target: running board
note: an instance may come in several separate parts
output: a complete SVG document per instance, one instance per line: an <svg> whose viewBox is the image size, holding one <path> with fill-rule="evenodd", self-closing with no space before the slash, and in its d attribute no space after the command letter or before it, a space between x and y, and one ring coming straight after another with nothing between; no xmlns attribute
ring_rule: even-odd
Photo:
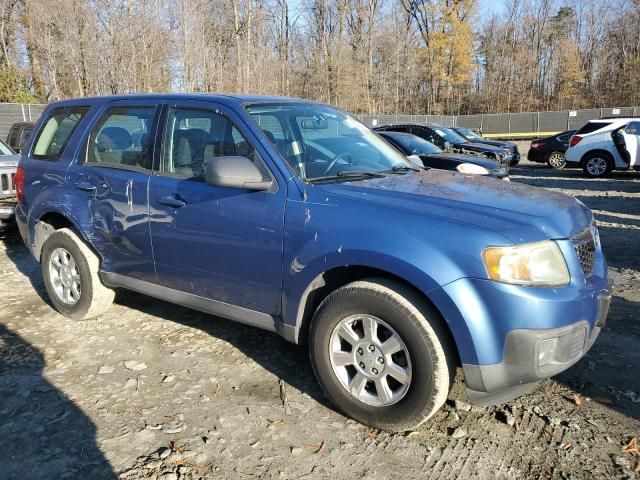
<svg viewBox="0 0 640 480"><path fill-rule="evenodd" d="M100 271L100 277L104 284L110 287L116 288L120 287L199 311L235 321L279 334L287 340L292 341L293 327L284 324L280 318L264 313L218 301L130 277L119 274Z"/></svg>

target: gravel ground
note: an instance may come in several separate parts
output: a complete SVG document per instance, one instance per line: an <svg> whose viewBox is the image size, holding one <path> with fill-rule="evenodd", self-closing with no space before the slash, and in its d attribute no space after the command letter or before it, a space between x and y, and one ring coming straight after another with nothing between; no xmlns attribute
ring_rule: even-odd
<svg viewBox="0 0 640 480"><path fill-rule="evenodd" d="M577 170L554 171L525 163L512 171L513 180L561 191L579 198L595 211L616 289L608 324L589 355L559 377L544 382L533 394L498 407L469 406L459 376L447 405L427 423L413 432L393 435L368 429L334 412L316 384L305 350L289 344L272 334L132 293L119 292L112 310L95 321L75 322L58 315L48 304L38 267L15 233L6 233L0 242L0 478L162 479L221 478L425 478L640 478L640 447L632 441L640 432L640 174L617 173L607 180L585 180Z"/></svg>

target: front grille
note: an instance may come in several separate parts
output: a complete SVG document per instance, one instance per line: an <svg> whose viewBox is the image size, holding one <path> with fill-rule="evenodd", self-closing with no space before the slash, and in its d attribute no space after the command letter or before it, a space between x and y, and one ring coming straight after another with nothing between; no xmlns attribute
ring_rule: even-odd
<svg viewBox="0 0 640 480"><path fill-rule="evenodd" d="M573 238L572 239L577 256L583 270L585 277L591 276L593 270L596 247L595 240L591 229L587 229Z"/></svg>
<svg viewBox="0 0 640 480"><path fill-rule="evenodd" d="M10 174L0 174L0 191L3 195L10 194L15 194L14 174Z"/></svg>

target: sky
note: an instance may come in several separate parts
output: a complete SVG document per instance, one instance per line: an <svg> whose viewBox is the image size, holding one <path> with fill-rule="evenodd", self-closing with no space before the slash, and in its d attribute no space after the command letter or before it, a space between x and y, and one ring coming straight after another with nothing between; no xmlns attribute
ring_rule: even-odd
<svg viewBox="0 0 640 480"><path fill-rule="evenodd" d="M504 11L505 5L508 0L479 0L480 10L481 12L492 13L499 13Z"/></svg>

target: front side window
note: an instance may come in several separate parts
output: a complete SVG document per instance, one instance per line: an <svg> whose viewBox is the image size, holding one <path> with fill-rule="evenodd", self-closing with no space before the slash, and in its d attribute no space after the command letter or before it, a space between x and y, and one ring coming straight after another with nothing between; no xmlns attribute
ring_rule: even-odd
<svg viewBox="0 0 640 480"><path fill-rule="evenodd" d="M157 107L116 107L107 111L93 129L89 138L87 153L87 163L101 165L133 167L147 169L152 169L152 141L151 134Z"/></svg>
<svg viewBox="0 0 640 480"><path fill-rule="evenodd" d="M466 139L452 129L441 127L434 127L434 132L447 142L451 144L455 144L466 143L467 141Z"/></svg>
<svg viewBox="0 0 640 480"><path fill-rule="evenodd" d="M58 159L62 154L68 142L76 128L89 109L88 107L63 107L53 109L39 131L33 148L32 155L35 158Z"/></svg>
<svg viewBox="0 0 640 480"><path fill-rule="evenodd" d="M418 155L425 154L433 154L443 152L440 148L428 141L420 137L412 136L397 135L392 138L412 154Z"/></svg>
<svg viewBox="0 0 640 480"><path fill-rule="evenodd" d="M14 153L11 149L10 147L0 140L0 155L13 155Z"/></svg>
<svg viewBox="0 0 640 480"><path fill-rule="evenodd" d="M324 177L345 175L351 173L369 173L374 174L398 167L413 168L403 155L381 138L358 121L339 110L328 106L286 103L282 104L254 104L246 107L248 113L278 150L282 157L303 180L312 180Z"/></svg>
<svg viewBox="0 0 640 480"><path fill-rule="evenodd" d="M257 153L244 136L228 117L224 115L211 110L182 108L174 108L168 113L162 167L164 173L172 174L196 180L204 180L206 162L213 157L228 156L243 156L249 158L265 173L265 168L262 164Z"/></svg>

